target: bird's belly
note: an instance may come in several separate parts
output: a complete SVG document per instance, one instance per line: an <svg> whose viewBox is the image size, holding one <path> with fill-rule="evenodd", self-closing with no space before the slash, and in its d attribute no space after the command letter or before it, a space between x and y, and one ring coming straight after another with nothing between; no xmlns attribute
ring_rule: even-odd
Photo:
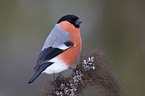
<svg viewBox="0 0 145 96"><path fill-rule="evenodd" d="M67 69L68 69L68 66L59 58L58 57L58 56L54 58L49 61L50 62L55 62L50 66L48 67L42 72L45 73L49 74L58 73Z"/></svg>

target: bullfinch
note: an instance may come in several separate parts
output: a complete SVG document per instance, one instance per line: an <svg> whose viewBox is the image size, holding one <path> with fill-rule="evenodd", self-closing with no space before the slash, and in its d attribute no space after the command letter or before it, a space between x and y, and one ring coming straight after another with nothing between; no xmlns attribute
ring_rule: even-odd
<svg viewBox="0 0 145 96"><path fill-rule="evenodd" d="M79 17L78 17L74 15L65 15L59 19L57 23L54 27L49 35L46 40L43 47L37 60L36 65L34 69L35 73L29 81L28 84L32 83L40 74L44 72L44 73L51 74L58 73L67 69L76 61L79 55L81 50L82 42L80 32L80 25L82 22Z"/></svg>

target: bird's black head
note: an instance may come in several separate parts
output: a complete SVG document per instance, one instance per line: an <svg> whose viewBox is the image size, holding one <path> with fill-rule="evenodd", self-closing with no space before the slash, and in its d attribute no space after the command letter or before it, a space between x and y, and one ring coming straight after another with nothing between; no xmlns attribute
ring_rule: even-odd
<svg viewBox="0 0 145 96"><path fill-rule="evenodd" d="M67 21L74 25L76 28L79 28L81 23L82 23L82 22L79 17L78 17L74 15L66 15L59 19L60 20L56 23L59 23L63 21Z"/></svg>

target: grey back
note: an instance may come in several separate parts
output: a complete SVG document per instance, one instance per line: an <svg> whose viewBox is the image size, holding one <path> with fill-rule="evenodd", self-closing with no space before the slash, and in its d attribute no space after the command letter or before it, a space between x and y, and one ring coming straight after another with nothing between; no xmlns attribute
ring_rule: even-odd
<svg viewBox="0 0 145 96"><path fill-rule="evenodd" d="M55 48L56 48L61 45L68 41L69 41L69 35L70 33L66 31L62 30L58 24L56 24L47 38L42 49L43 50L45 48L47 48L51 46Z"/></svg>

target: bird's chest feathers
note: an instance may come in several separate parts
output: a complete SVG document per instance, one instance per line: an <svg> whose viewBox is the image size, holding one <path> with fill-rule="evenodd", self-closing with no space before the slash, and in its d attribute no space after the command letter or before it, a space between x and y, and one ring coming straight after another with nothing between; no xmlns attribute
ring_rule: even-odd
<svg viewBox="0 0 145 96"><path fill-rule="evenodd" d="M76 44L80 44L81 42L80 29L81 28L77 28L72 24L67 21L64 21L59 24L59 25L61 29L65 31L70 33L69 37L72 42Z"/></svg>
<svg viewBox="0 0 145 96"><path fill-rule="evenodd" d="M67 21L63 21L65 22L62 22L59 24L61 28L62 29L70 33L69 36L69 40L73 42L74 44L74 46L73 46L61 54L59 57L60 58L64 61L65 61L65 62L69 68L69 66L70 66L76 61L79 54L81 50L81 45L82 43L80 33L80 28L77 28L68 22Z"/></svg>

